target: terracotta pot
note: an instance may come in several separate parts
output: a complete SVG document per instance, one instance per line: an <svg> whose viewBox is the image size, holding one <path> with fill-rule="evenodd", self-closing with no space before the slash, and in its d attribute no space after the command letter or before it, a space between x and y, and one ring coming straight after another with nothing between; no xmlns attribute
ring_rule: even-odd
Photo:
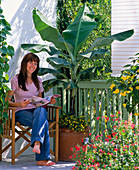
<svg viewBox="0 0 139 170"><path fill-rule="evenodd" d="M59 160L62 161L72 161L72 159L68 158L74 153L71 150L71 148L76 146L77 144L82 145L82 138L87 137L88 135L88 131L86 132L79 132L66 129L60 129L60 133L59 140L60 138L59 145Z"/></svg>

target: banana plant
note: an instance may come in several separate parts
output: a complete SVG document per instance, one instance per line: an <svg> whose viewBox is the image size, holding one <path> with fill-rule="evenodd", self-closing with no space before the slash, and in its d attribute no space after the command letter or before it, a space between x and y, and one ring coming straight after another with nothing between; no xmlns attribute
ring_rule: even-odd
<svg viewBox="0 0 139 170"><path fill-rule="evenodd" d="M99 37L95 39L95 40L86 51L82 52L82 48L86 40L89 36L95 27L96 28L97 24L94 20L94 14L85 4L80 10L77 15L73 22L60 34L60 32L39 10L35 9L33 11L33 21L36 29L40 35L43 41L47 41L52 43L52 45L34 44L22 44L21 47L25 50L35 53L46 52L51 56L47 58L47 62L53 67L53 69L47 68L40 68L39 74L44 75L49 73L53 74L55 78L50 79L43 82L45 91L49 90L52 87L61 83L63 84L64 88L71 89L72 93L72 99L71 112L74 113L74 106L75 96L77 89L77 85L80 80L84 80L87 78L91 77L98 71L103 70L110 73L111 69L103 66L93 67L83 70L80 69L82 61L85 59L92 60L101 58L109 51L103 47L110 45L114 40L122 41L132 36L135 30L129 30L116 34L106 37ZM57 54L57 57L53 56Z"/></svg>

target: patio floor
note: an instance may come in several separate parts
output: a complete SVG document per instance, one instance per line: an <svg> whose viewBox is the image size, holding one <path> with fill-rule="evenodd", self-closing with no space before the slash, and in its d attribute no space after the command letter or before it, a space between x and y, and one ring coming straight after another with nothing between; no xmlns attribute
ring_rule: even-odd
<svg viewBox="0 0 139 170"><path fill-rule="evenodd" d="M19 159L16 159L16 161L15 165L12 165L11 163L11 159L3 159L3 161L0 161L0 170L5 170L3 169L10 170L12 169L17 170L40 170L45 169L50 170L54 169L63 170L71 170L72 166L76 165L75 164L74 162L64 162L60 161L55 164L55 165L50 167L46 166L37 166L35 160L35 156L33 155L29 155L27 156L21 156L17 158Z"/></svg>

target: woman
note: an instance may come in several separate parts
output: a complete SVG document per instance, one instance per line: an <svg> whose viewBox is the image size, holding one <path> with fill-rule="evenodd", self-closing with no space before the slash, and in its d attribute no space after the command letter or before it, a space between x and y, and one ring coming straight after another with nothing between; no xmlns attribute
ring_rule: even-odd
<svg viewBox="0 0 139 170"><path fill-rule="evenodd" d="M43 97L42 96L43 88L41 79L37 76L37 74L39 70L39 60L38 56L32 53L27 53L24 57L21 63L20 73L12 77L11 81L11 85L12 91L8 91L8 96L9 106L12 106L17 107L15 118L16 122L20 122L23 125L28 126L32 128L31 143L32 148L33 146L33 152L37 153L36 154L36 164L38 165L47 166L51 166L55 164L54 162L50 161L50 152L49 131L48 132L49 127L47 119L47 112L45 108L41 107L36 108L33 104L30 103L29 99L33 96ZM53 104L55 103L55 99L53 98L50 103ZM15 102L11 101L13 94L14 96Z"/></svg>

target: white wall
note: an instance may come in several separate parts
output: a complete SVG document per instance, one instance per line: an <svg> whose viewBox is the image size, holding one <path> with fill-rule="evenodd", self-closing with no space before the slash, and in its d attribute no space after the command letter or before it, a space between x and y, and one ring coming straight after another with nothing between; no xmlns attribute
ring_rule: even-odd
<svg viewBox="0 0 139 170"><path fill-rule="evenodd" d="M10 78L14 75L18 73L20 65L22 58L27 52L20 48L21 43L37 43L44 44L39 34L36 30L33 23L32 14L33 8L35 7L41 11L55 26L56 22L56 10L57 0L13 0L15 1L9 0L2 0L1 7L2 5L3 13L4 15L6 20L10 23L11 27L11 32L12 36L8 36L7 42L14 47L15 51L15 54L13 58L10 62L10 68L8 73L10 77ZM49 67L46 61L46 59L48 55L45 53L39 53L38 56L39 56L41 60L40 67ZM45 78L49 78L49 75L48 77Z"/></svg>
<svg viewBox="0 0 139 170"><path fill-rule="evenodd" d="M10 77L10 78L14 75L18 73L20 65L22 58L27 52L20 48L21 43L37 43L44 44L44 43L41 39L40 35L38 33L35 29L33 22L32 15L33 8L35 7L41 11L55 26L56 22L56 10L57 0L2 0L1 5L6 20L10 23L11 27L11 32L12 36L8 36L7 41L8 44L13 46L15 50L15 54L13 58L10 61L10 68L8 73ZM39 53L38 55L40 58L40 67L49 67L49 66L46 61L46 58L49 56L45 53ZM16 149L22 148L27 143L23 140L20 140L16 146ZM2 157L9 157L11 153L10 149L4 153ZM31 147L23 154L32 154L32 150ZM4 145L6 145L9 141L4 139L3 144ZM49 79L50 75L49 75L45 77L45 78ZM50 94L53 92L51 91L48 93Z"/></svg>
<svg viewBox="0 0 139 170"><path fill-rule="evenodd" d="M139 53L139 0L112 0L112 34L113 34L127 30L132 29L134 29L134 35L128 39L122 42L115 41L112 45L112 67L113 73L114 75L119 74L121 70L122 70L124 65L130 62L131 61L127 59L132 56L134 56L138 51Z"/></svg>

